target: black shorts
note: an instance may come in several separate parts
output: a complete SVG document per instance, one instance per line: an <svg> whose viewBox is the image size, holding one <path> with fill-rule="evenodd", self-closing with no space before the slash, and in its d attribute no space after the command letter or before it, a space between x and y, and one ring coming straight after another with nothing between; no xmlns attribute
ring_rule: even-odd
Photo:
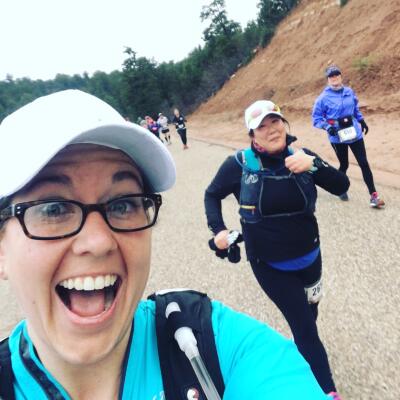
<svg viewBox="0 0 400 400"><path fill-rule="evenodd" d="M160 130L162 131L161 132L164 134L168 133L169 132L169 128L164 128Z"/></svg>

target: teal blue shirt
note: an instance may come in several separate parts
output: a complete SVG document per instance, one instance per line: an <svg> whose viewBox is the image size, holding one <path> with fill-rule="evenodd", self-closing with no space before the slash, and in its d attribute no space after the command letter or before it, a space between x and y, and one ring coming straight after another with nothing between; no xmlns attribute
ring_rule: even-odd
<svg viewBox="0 0 400 400"><path fill-rule="evenodd" d="M220 303L212 301L212 323L220 365L226 388L223 400L244 400L248 399L279 400L305 399L310 400L325 400L326 396L322 391L314 377L308 364L300 354L293 342L285 338L266 325L246 315L236 312ZM164 393L158 355L155 325L155 303L149 300L140 302L134 317L134 331L129 352L121 400L164 400ZM67 392L46 369L35 354L33 345L28 335L25 321L22 321L14 330L10 337L10 348L12 355L12 366L16 378L15 389L17 400L28 399L47 400L47 397L20 356L19 347L22 334L28 343L29 355L35 367L40 369L58 392L61 399L71 399Z"/></svg>

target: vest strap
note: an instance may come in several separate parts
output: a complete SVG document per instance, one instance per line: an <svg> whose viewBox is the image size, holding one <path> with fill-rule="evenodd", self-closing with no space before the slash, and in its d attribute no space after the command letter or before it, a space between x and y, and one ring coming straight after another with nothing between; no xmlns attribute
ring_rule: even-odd
<svg viewBox="0 0 400 400"><path fill-rule="evenodd" d="M15 400L14 387L13 389L14 376L11 363L11 355L8 343L8 337L0 342L0 399L5 400Z"/></svg>
<svg viewBox="0 0 400 400"><path fill-rule="evenodd" d="M212 326L211 317L212 308L210 299L205 293L190 290L164 292L160 294L154 293L148 297L156 302L156 328L158 349L165 396L166 400L187 400L189 390L196 390L200 395L199 400L207 400L189 361L174 338L171 329L178 321L169 321L165 316L165 311L168 304L172 302L178 303L182 314L181 318L185 325L192 328L197 341L198 348L201 356L220 396L223 397L225 387L220 368Z"/></svg>

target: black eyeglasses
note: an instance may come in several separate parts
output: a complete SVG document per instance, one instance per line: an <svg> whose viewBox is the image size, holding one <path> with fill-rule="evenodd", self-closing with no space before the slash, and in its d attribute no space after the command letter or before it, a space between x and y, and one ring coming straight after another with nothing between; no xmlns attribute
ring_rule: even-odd
<svg viewBox="0 0 400 400"><path fill-rule="evenodd" d="M109 227L115 232L132 232L147 229L155 224L159 209L162 203L162 198L160 194L133 194L122 196L105 203L95 204L85 204L72 200L50 199L13 204L0 211L0 222L2 223L15 216L20 223L26 236L36 240L52 240L70 237L80 232L89 213L96 211L100 213Z"/></svg>

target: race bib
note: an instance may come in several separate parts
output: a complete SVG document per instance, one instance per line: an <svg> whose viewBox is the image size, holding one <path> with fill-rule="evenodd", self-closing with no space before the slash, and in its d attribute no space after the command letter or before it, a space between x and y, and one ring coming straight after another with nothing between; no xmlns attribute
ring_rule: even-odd
<svg viewBox="0 0 400 400"><path fill-rule="evenodd" d="M184 124L178 124L178 128L182 129L183 127L184 129Z"/></svg>
<svg viewBox="0 0 400 400"><path fill-rule="evenodd" d="M307 299L310 304L317 303L319 302L322 296L322 280L320 279L312 285L308 287L305 287L305 292L307 296Z"/></svg>
<svg viewBox="0 0 400 400"><path fill-rule="evenodd" d="M338 132L339 138L341 142L344 142L355 139L357 135L357 133L354 127L355 126L351 126L346 128L338 130Z"/></svg>

